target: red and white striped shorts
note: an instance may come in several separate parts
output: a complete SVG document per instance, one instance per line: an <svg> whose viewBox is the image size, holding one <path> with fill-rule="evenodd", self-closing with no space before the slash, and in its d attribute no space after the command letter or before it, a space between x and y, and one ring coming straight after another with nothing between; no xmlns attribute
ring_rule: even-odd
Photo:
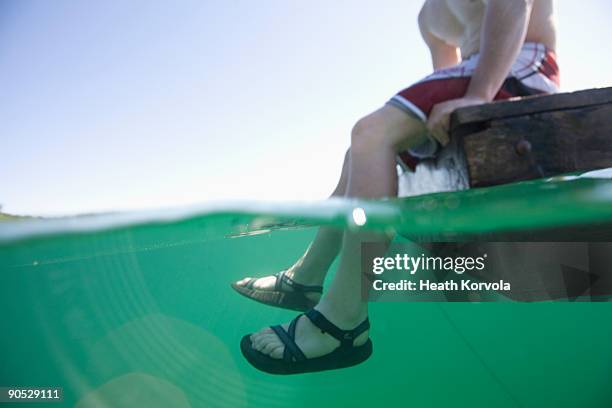
<svg viewBox="0 0 612 408"><path fill-rule="evenodd" d="M459 98L465 95L473 72L477 65L479 55L475 54L457 65L436 71L415 84L403 90L390 99L388 103L401 109L425 121L434 105L449 100ZM543 44L529 42L524 44L504 83L494 99L501 100L513 97L552 93L559 92L559 70L554 52L546 48ZM440 147L437 141L431 139L424 144L399 154L403 163L413 169L420 159L434 157L438 151Z"/></svg>

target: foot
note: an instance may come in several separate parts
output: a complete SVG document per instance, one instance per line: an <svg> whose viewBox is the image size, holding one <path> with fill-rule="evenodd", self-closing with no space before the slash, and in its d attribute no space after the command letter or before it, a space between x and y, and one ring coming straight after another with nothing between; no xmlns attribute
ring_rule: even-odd
<svg viewBox="0 0 612 408"><path fill-rule="evenodd" d="M317 328L307 317L302 315L297 322L295 338L296 343L308 359L322 356L330 353L336 349L341 344L338 340L326 333L322 333L321 329ZM250 336L252 347L262 353L276 359L282 359L285 346L271 328L267 327L255 333ZM354 328L365 319L365 315L357 319L348 320L336 319L330 321L340 328L348 330ZM353 343L356 346L360 346L366 343L368 339L368 330L356 337ZM288 329L289 323L283 325L284 330Z"/></svg>
<svg viewBox="0 0 612 408"><path fill-rule="evenodd" d="M252 287L256 289L274 291L275 289L277 278L273 275L257 278L252 284ZM322 281L314 281L305 279L305 273L297 273L292 267L285 272L287 277L299 284L311 286L318 286L322 285ZM304 296L316 303L321 299L321 293L315 292L304 292ZM236 285L245 287L253 278L247 277L236 282ZM289 292L296 291L293 287L282 281L282 289Z"/></svg>

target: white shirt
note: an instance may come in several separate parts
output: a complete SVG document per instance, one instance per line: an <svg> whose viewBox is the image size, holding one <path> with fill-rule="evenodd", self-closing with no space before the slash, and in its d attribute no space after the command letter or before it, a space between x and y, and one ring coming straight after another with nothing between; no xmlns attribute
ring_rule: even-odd
<svg viewBox="0 0 612 408"><path fill-rule="evenodd" d="M424 17L421 22L423 28L450 45L460 47L462 58L465 58L479 51L480 37L484 15L485 7L488 0L427 0L424 10Z"/></svg>

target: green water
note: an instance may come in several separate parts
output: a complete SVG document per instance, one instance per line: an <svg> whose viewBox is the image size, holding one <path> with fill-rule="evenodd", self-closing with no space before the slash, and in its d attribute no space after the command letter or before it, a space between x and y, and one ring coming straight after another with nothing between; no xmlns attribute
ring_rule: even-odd
<svg viewBox="0 0 612 408"><path fill-rule="evenodd" d="M355 228L352 209L362 207L368 219L363 228L393 229L403 234L433 237L567 226L584 227L612 222L612 180L606 177L549 180L488 189L377 202L338 201L314 204L276 204L194 208L182 210L0 223L0 343L1 347L0 386L63 386L66 406L211 407L302 407L381 406L444 407L612 407L612 303L564 302L530 303L371 303L373 355L367 362L351 369L295 376L272 376L256 371L243 360L237 343L245 333L292 318L294 313L271 308L240 297L230 289L229 283L244 276L270 274L291 265L314 236L318 224Z"/></svg>

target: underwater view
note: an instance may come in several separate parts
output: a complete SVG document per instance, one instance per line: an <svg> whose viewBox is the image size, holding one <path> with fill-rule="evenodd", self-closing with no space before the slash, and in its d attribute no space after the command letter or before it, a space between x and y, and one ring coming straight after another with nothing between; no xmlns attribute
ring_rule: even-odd
<svg viewBox="0 0 612 408"><path fill-rule="evenodd" d="M207 0L47 1L0 0L0 136L0 407L141 408L465 408L612 408L612 59L599 44L612 37L612 1L537 0L233 1Z"/></svg>
<svg viewBox="0 0 612 408"><path fill-rule="evenodd" d="M605 296L599 302L562 300L526 303L502 297L495 302L370 302L374 355L364 363L348 369L293 376L275 376L257 371L244 360L239 349L240 337L273 322L290 320L295 313L253 302L235 293L229 284L245 276L264 276L287 268L312 240L317 226L395 231L397 242L410 242L412 233L433 240L518 231L543 231L555 225L579 230L612 223L612 179L606 170L469 191L380 201L336 200L314 203L259 203L227 204L158 211L93 215L52 219L25 219L0 222L0 299L2 310L0 384L15 386L62 387L64 401L49 404L79 407L324 407L377 405L383 398L389 406L611 407L612 349L612 305ZM356 221L355 208L365 217Z"/></svg>

